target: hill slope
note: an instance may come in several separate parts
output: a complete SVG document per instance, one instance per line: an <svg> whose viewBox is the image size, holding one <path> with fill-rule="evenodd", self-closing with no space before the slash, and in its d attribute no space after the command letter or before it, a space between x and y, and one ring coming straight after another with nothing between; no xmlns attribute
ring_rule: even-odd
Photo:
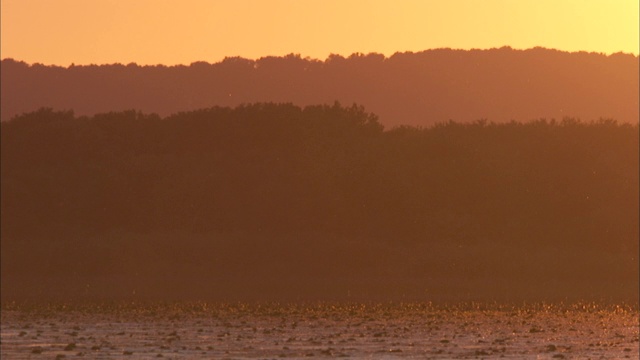
<svg viewBox="0 0 640 360"><path fill-rule="evenodd" d="M569 119L559 122L444 124L424 129L404 127L384 132L374 116L357 107L257 104L235 108L212 108L161 118L133 112L119 112L79 118L70 113L41 110L1 124L1 252L2 298L107 297L135 296L154 298L344 299L348 294L365 299L490 300L638 300L638 126L611 122L581 123Z"/></svg>
<svg viewBox="0 0 640 360"><path fill-rule="evenodd" d="M199 62L186 66L140 66L134 65L72 66L68 68L27 64L8 59L1 61L2 81L1 120L7 120L16 115L43 107L74 110L79 115L134 109L165 116L177 112L215 106L235 106L243 103L266 102L292 102L297 105L332 104L335 100L344 104L359 103L380 116L383 126L426 125L451 119L460 123L484 118L498 122L512 120L525 121L542 118L562 118L566 116L588 120L611 118L624 122L638 122L638 57L622 54L570 53L539 48L524 51L502 48L489 50L430 50L418 53L397 53L388 58L378 54L355 54L347 58L332 55L325 61L303 59L294 55L283 57L267 57L256 60L229 58L215 64Z"/></svg>

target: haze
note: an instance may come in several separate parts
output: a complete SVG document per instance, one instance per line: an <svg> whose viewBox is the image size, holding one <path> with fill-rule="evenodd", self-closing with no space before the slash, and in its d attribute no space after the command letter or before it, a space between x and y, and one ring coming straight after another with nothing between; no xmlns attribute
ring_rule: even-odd
<svg viewBox="0 0 640 360"><path fill-rule="evenodd" d="M498 1L231 0L227 1L183 0L10 0L2 2L0 112L0 303L3 318L1 358L6 358L5 337L37 340L24 348L25 355L72 350L89 355L82 338L103 339L95 334L51 342L20 325L5 327L5 305L15 301L224 301L411 301L511 303L522 302L605 302L638 305L639 277L638 1ZM55 336L83 327L67 321ZM637 357L637 332L634 344L618 353ZM628 342L607 324L610 341ZM522 312L510 321L525 325L529 315ZM474 326L450 334L483 333ZM239 348L260 344L250 340L236 343ZM539 333L532 323L523 334ZM568 329L562 323L545 329Z"/></svg>
<svg viewBox="0 0 640 360"><path fill-rule="evenodd" d="M322 0L297 1L291 0L258 1L246 0L223 1L187 0L178 2L161 0L110 1L58 0L3 0L1 4L1 58L12 58L28 62L59 65L120 63L157 64L188 64L194 61L219 61L228 56L238 56L254 59L270 55L279 56L291 53L323 60L330 54L379 53L389 56L398 51L419 51L433 48L484 49L508 45L516 49L525 49L538 46L568 51L583 51L607 53L624 52L638 55L638 2L631 0L602 1L598 0L553 1L549 0L523 1L489 0L482 1L454 0L450 1Z"/></svg>

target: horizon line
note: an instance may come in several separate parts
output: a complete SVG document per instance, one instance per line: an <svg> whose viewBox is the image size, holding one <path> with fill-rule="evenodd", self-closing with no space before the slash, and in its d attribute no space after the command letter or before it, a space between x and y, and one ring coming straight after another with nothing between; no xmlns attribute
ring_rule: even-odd
<svg viewBox="0 0 640 360"><path fill-rule="evenodd" d="M303 56L299 53L293 52L281 55L264 55L258 58L250 58L239 55L229 55L214 62L207 60L195 60L188 64L184 63L165 64L161 63L139 63L134 61L124 62L82 63L81 64L73 62L67 65L51 63L45 64L37 61L31 62L10 57L3 57L0 61L11 60L27 64L29 66L35 65L40 66L69 68L73 67L90 66L128 65L147 66L162 66L169 67L190 66L197 63L204 63L212 65L221 63L228 59L242 59L252 61L258 61L265 58L284 58L292 56L309 61L314 61L325 62L335 56L347 59L356 56L381 55L387 60L398 54L417 54L425 52L442 50L471 52L476 51L484 51L507 50L519 51L544 50L555 51L563 53L576 54L584 53L591 54L600 55L608 57L615 55L629 55L638 58L640 54L635 54L632 52L619 51L615 52L602 52L583 50L577 50L573 51L541 46L537 46L528 48L515 48L508 45L499 47L483 48L460 48L444 47L430 48L418 51L397 51L390 55L374 51L366 53L356 52L346 55L335 53L329 53L324 60L307 56Z"/></svg>

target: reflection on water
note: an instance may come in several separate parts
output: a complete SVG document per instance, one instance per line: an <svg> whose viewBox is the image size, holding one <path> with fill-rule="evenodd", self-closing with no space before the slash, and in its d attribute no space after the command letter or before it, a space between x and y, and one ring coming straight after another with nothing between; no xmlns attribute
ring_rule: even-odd
<svg viewBox="0 0 640 360"><path fill-rule="evenodd" d="M481 305L436 306L429 304L232 304L182 303L178 304L109 304L78 306L49 306L3 305L1 329L1 358L50 358L66 356L109 359L128 358L291 358L310 357L461 358L564 358L583 357L616 359L623 358L639 358L638 307L600 306L583 304L570 306L546 305L511 306Z"/></svg>

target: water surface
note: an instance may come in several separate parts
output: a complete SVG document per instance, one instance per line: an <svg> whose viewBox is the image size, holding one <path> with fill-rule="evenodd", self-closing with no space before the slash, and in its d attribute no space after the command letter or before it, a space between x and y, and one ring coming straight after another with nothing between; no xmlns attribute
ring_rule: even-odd
<svg viewBox="0 0 640 360"><path fill-rule="evenodd" d="M206 303L152 304L119 303L83 305L26 305L4 304L2 310L1 337L1 355L3 359L46 359L57 358L142 359L161 358L182 359L211 358L234 359L291 358L332 358L339 357L368 358L463 359L486 358L538 359L586 358L607 359L639 358L639 317L637 307L607 306L590 304L505 306L473 304L450 306L438 306L430 304L331 304L327 303L299 304L212 304Z"/></svg>

